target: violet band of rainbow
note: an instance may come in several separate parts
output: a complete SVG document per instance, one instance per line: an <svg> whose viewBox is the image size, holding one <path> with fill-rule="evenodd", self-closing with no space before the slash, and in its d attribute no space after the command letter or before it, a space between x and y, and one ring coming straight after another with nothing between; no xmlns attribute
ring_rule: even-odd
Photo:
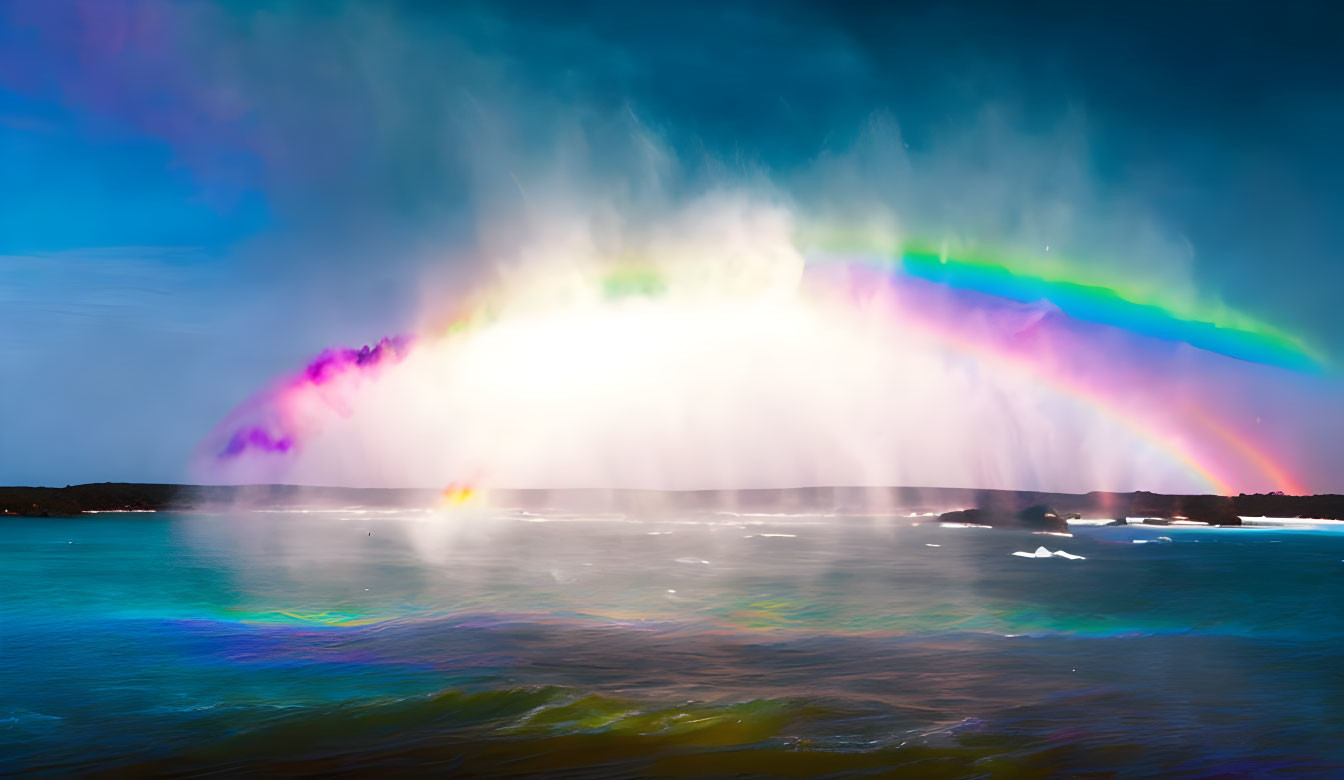
<svg viewBox="0 0 1344 780"><path fill-rule="evenodd" d="M1144 375L1126 379L1116 366L1103 376L1091 378L1070 368L1068 361L1055 359L1050 346L1034 346L1018 334L991 339L938 307L911 305L906 301L892 304L900 307L899 324L906 332L916 331L921 337L988 366L1030 376L1076 402L1086 405L1103 417L1116 422L1173 459L1216 494L1229 495L1238 491L1235 476L1247 465L1279 490L1296 495L1308 493L1307 488L1273 452L1190 400L1170 395L1168 413L1158 418L1151 408L1137 410L1121 401L1128 390L1144 381ZM869 303L888 292L905 290L912 284L910 276L889 265L831 262L813 267L810 279L814 284L866 298Z"/></svg>
<svg viewBox="0 0 1344 780"><path fill-rule="evenodd" d="M889 254L873 253L816 253L809 256L809 264L841 263L870 265L953 288L978 292L1022 303L1047 301L1074 319L1107 325L1148 337L1179 342L1232 358L1301 372L1318 373L1324 369L1324 360L1304 347L1301 342L1265 324L1238 315L1235 323L1213 316L1162 305L1112 287L1065 278L1051 278L1031 273L1000 260L953 255L920 247L908 247Z"/></svg>

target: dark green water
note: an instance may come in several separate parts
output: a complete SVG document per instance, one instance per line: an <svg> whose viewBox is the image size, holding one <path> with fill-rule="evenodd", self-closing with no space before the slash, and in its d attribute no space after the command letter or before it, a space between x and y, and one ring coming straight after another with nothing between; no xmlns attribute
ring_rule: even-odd
<svg viewBox="0 0 1344 780"><path fill-rule="evenodd" d="M216 516L118 515L0 521L0 773L249 774L427 773L603 776L727 774L1023 777L1044 775L1311 776L1344 774L1344 534L1337 529L1076 528L1074 538L910 524L910 519L696 516L678 522L508 513L386 514L345 512ZM1087 559L1026 559L1010 555L1043 544Z"/></svg>

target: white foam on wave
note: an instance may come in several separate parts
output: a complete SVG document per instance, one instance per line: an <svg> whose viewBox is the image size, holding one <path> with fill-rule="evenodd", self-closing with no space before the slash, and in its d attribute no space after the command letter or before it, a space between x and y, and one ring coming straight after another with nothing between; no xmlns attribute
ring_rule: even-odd
<svg viewBox="0 0 1344 780"><path fill-rule="evenodd" d="M1017 551L1012 553L1013 556L1028 558L1042 558L1059 557L1071 560L1085 560L1085 557L1072 554L1062 550L1052 552L1043 546L1038 548L1033 552Z"/></svg>
<svg viewBox="0 0 1344 780"><path fill-rule="evenodd" d="M1268 517L1244 517L1240 517L1244 524L1255 525L1292 526L1296 525L1311 526L1344 526L1344 520L1305 518L1294 517L1290 518Z"/></svg>

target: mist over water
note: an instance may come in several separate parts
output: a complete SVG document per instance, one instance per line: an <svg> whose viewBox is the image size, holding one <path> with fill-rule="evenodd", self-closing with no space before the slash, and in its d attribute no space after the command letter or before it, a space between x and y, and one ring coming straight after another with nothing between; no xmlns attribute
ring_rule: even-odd
<svg viewBox="0 0 1344 780"><path fill-rule="evenodd" d="M702 195L652 221L595 223L592 214L537 226L489 279L465 287L453 316L427 317L412 337L333 367L324 355L301 375L253 397L202 443L195 462L197 480L411 487L462 484L510 488L718 489L820 485L927 485L1070 491L1147 489L1174 493L1301 489L1290 460L1255 430L1264 399L1242 391L1260 381L1298 388L1293 373L1069 318L1047 301L1020 303L954 289L858 263L863 253L818 254L801 241L803 217L794 207L739 191Z"/></svg>

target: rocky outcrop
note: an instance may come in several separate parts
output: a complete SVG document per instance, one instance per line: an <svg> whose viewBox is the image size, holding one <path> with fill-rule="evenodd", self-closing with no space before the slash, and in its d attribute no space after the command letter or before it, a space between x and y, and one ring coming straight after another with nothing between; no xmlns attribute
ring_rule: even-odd
<svg viewBox="0 0 1344 780"><path fill-rule="evenodd" d="M1180 496L1171 496L1141 492L1132 494L1128 515L1151 518L1161 525L1161 521L1186 520L1220 526L1238 526L1242 524L1234 499L1229 497L1212 495Z"/></svg>
<svg viewBox="0 0 1344 780"><path fill-rule="evenodd" d="M1190 521L1203 522L1213 525L1226 526L1242 526L1242 521L1231 498L1222 496L1191 496L1184 498L1180 506L1179 515Z"/></svg>
<svg viewBox="0 0 1344 780"><path fill-rule="evenodd" d="M1068 533L1067 521L1051 507L1039 504L1018 510L996 507L977 508L943 513L938 519L943 522L972 524L1011 529Z"/></svg>

